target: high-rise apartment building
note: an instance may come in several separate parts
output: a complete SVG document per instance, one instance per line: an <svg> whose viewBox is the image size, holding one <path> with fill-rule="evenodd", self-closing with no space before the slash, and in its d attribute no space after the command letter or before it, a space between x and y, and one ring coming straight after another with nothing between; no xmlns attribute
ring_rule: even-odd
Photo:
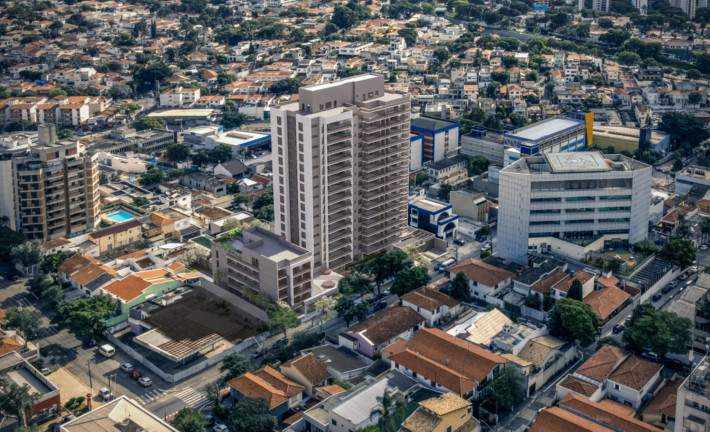
<svg viewBox="0 0 710 432"><path fill-rule="evenodd" d="M406 230L407 216L410 116L410 95L385 91L383 75L365 74L335 82L300 88L298 101L274 107L271 111L275 232L287 240L312 252L315 272L321 269L339 269L349 263L375 254L397 242Z"/></svg>
<svg viewBox="0 0 710 432"><path fill-rule="evenodd" d="M685 13L687 14L690 19L694 18L696 14L696 10L698 6L697 0L670 0L671 6L679 8Z"/></svg>
<svg viewBox="0 0 710 432"><path fill-rule="evenodd" d="M94 155L88 155L83 144L74 140L55 141L54 125L40 126L39 143L31 146L25 151L12 155L12 171L14 198L14 216L17 228L26 238L50 240L55 238L75 236L89 231L96 225L99 212L99 180L98 157Z"/></svg>
<svg viewBox="0 0 710 432"><path fill-rule="evenodd" d="M604 12L606 12L606 13L610 12L611 0L593 0L593 10Z"/></svg>
<svg viewBox="0 0 710 432"><path fill-rule="evenodd" d="M517 262L524 263L529 249L548 248L552 252L582 259L590 247L602 248L605 241L637 243L647 237L651 189L652 167L621 155L605 155L598 152L576 152L572 153L549 153L520 159L500 171L498 233L498 256Z"/></svg>
<svg viewBox="0 0 710 432"><path fill-rule="evenodd" d="M710 359L706 356L699 362L695 368L678 389L676 401L675 420L674 432L706 432L710 423Z"/></svg>

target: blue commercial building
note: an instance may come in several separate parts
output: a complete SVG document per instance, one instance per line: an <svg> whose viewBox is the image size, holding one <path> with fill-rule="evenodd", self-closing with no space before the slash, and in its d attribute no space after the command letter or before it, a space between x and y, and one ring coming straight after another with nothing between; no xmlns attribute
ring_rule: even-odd
<svg viewBox="0 0 710 432"><path fill-rule="evenodd" d="M458 216L453 214L451 205L442 203L427 198L423 198L409 204L408 214L409 225L435 234L438 238L446 240L455 238L458 226Z"/></svg>
<svg viewBox="0 0 710 432"><path fill-rule="evenodd" d="M427 163L436 162L458 153L460 145L459 140L459 135L460 123L446 120L428 117L420 117L412 119L410 129L412 134L422 136L421 148L413 148L410 157L410 166L413 170L417 170Z"/></svg>
<svg viewBox="0 0 710 432"><path fill-rule="evenodd" d="M504 147L517 149L523 157L549 152L556 153L583 150L588 144L588 126L585 120L568 117L556 117L508 132L504 133Z"/></svg>

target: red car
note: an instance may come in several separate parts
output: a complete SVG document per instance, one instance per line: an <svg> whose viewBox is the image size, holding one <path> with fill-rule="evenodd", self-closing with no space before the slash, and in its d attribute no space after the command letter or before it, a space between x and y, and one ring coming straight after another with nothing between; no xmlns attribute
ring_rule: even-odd
<svg viewBox="0 0 710 432"><path fill-rule="evenodd" d="M131 379L138 380L142 375L142 373L138 370L133 370L129 375Z"/></svg>

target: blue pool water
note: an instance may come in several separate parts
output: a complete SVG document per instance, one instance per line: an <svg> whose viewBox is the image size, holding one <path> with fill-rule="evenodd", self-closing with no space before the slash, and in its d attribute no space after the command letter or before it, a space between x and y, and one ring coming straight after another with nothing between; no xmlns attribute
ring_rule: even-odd
<svg viewBox="0 0 710 432"><path fill-rule="evenodd" d="M126 212L121 211L119 212L109 215L105 217L115 222L124 222L135 218L135 216L131 214Z"/></svg>

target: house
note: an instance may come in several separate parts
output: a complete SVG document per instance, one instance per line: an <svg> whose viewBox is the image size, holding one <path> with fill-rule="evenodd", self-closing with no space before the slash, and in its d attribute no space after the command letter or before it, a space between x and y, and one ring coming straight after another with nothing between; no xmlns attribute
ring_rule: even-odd
<svg viewBox="0 0 710 432"><path fill-rule="evenodd" d="M127 222L114 225L104 229L93 232L88 234L88 238L99 246L100 253L104 253L113 249L139 242L142 235L141 224L137 219L133 219Z"/></svg>
<svg viewBox="0 0 710 432"><path fill-rule="evenodd" d="M234 399L239 400L246 397L252 398L263 399L266 403L269 409L270 414L280 418L291 408L301 403L304 387L289 379L278 371L269 366L265 366L254 372L248 372L228 382L230 393Z"/></svg>
<svg viewBox="0 0 710 432"><path fill-rule="evenodd" d="M414 310L425 319L427 327L435 327L443 322L447 322L452 318L457 316L461 309L461 305L459 301L435 289L427 287L422 287L406 294L400 297L401 305L409 307Z"/></svg>
<svg viewBox="0 0 710 432"><path fill-rule="evenodd" d="M570 393L586 397L595 402L607 398L638 410L648 393L660 378L660 373L663 368L661 364L646 360L636 355L632 355L624 350L610 345L605 345L575 371L557 384L557 397L561 398Z"/></svg>
<svg viewBox="0 0 710 432"><path fill-rule="evenodd" d="M572 431L577 432L617 432L621 431L634 432L659 432L657 428L634 418L634 410L615 402L608 400L597 402L570 393L562 399L555 407L543 409L533 423L528 432Z"/></svg>
<svg viewBox="0 0 710 432"><path fill-rule="evenodd" d="M290 360L280 366L280 370L283 375L288 378L304 387L304 391L307 396L315 396L316 387L325 386L331 382L332 376L328 371L323 362L315 357L312 352Z"/></svg>
<svg viewBox="0 0 710 432"><path fill-rule="evenodd" d="M517 355L505 354L501 356L510 361L518 370L522 376L528 396L532 395L546 383L564 369L567 365L576 360L577 349L575 344L568 343L549 335L532 338Z"/></svg>
<svg viewBox="0 0 710 432"><path fill-rule="evenodd" d="M658 392L644 409L640 415L640 419L645 422L653 425L659 428L664 429L669 422L674 422L676 415L676 406L678 389L683 382L682 378L676 376L666 382L662 389Z"/></svg>
<svg viewBox="0 0 710 432"><path fill-rule="evenodd" d="M437 391L450 391L462 397L467 398L478 395L483 385L495 377L500 369L508 360L469 342L450 335L438 329L422 329L409 341L400 340L385 348L386 359L390 362L391 368L415 379L423 385Z"/></svg>
<svg viewBox="0 0 710 432"><path fill-rule="evenodd" d="M178 86L174 88L166 90L160 94L160 107L168 107L179 108L185 106L192 106L200 97L200 88L186 88Z"/></svg>
<svg viewBox="0 0 710 432"><path fill-rule="evenodd" d="M414 380L397 371L392 371L380 379L369 378L345 392L339 392L305 411L303 419L306 431L317 432L344 432L353 431L368 426L376 424L377 419L371 416L371 412L381 406L379 400L385 392L389 392L393 399L402 403L410 400L412 394L421 390L421 386ZM304 429L288 428L288 432Z"/></svg>
<svg viewBox="0 0 710 432"><path fill-rule="evenodd" d="M409 340L424 325L425 319L411 308L402 306L393 306L380 311L363 321L355 324L339 335L339 346L348 348L369 358L379 355L381 350L399 339Z"/></svg>
<svg viewBox="0 0 710 432"><path fill-rule="evenodd" d="M317 347L306 349L301 353L306 354L311 353L324 364L328 372L332 375L335 380L344 381L357 377L363 374L369 365L361 360L359 356L351 351L344 347L336 348L330 345L323 345Z"/></svg>
<svg viewBox="0 0 710 432"><path fill-rule="evenodd" d="M459 155L457 156L444 158L437 161L428 166L427 171L428 176L436 182L455 185L468 179L467 156L463 155Z"/></svg>
<svg viewBox="0 0 710 432"><path fill-rule="evenodd" d="M479 432L481 429L480 424L473 416L472 411L472 403L452 393L445 393L438 397L429 399L419 402L418 408L403 422L399 432Z"/></svg>
<svg viewBox="0 0 710 432"><path fill-rule="evenodd" d="M13 350L0 356L0 375L3 385L0 392L5 393L12 385L23 386L29 386L30 393L37 393L39 396L25 414L26 419L28 423L38 423L54 417L56 414L61 413L60 389L54 384L16 351Z"/></svg>
<svg viewBox="0 0 710 432"><path fill-rule="evenodd" d="M66 423L60 425L60 432L108 431L139 431L162 432L179 432L177 430L138 403L124 395L122 395Z"/></svg>
<svg viewBox="0 0 710 432"><path fill-rule="evenodd" d="M514 274L507 271L473 258L470 258L448 269L452 281L458 272L463 272L468 279L471 296L481 300L487 301L489 296L492 296L511 285Z"/></svg>
<svg viewBox="0 0 710 432"><path fill-rule="evenodd" d="M239 160L234 159L219 164L215 167L213 171L215 175L222 175L236 179L240 179L248 176L251 171L249 167Z"/></svg>
<svg viewBox="0 0 710 432"><path fill-rule="evenodd" d="M632 295L621 289L613 286L603 288L600 290L592 292L583 299L583 302L591 307L594 312L600 319L600 325L604 325L618 313L626 307Z"/></svg>
<svg viewBox="0 0 710 432"><path fill-rule="evenodd" d="M207 173L196 171L187 174L180 178L180 184L195 190L203 190L209 192L216 197L221 197L226 195L226 184L225 180L209 174Z"/></svg>

